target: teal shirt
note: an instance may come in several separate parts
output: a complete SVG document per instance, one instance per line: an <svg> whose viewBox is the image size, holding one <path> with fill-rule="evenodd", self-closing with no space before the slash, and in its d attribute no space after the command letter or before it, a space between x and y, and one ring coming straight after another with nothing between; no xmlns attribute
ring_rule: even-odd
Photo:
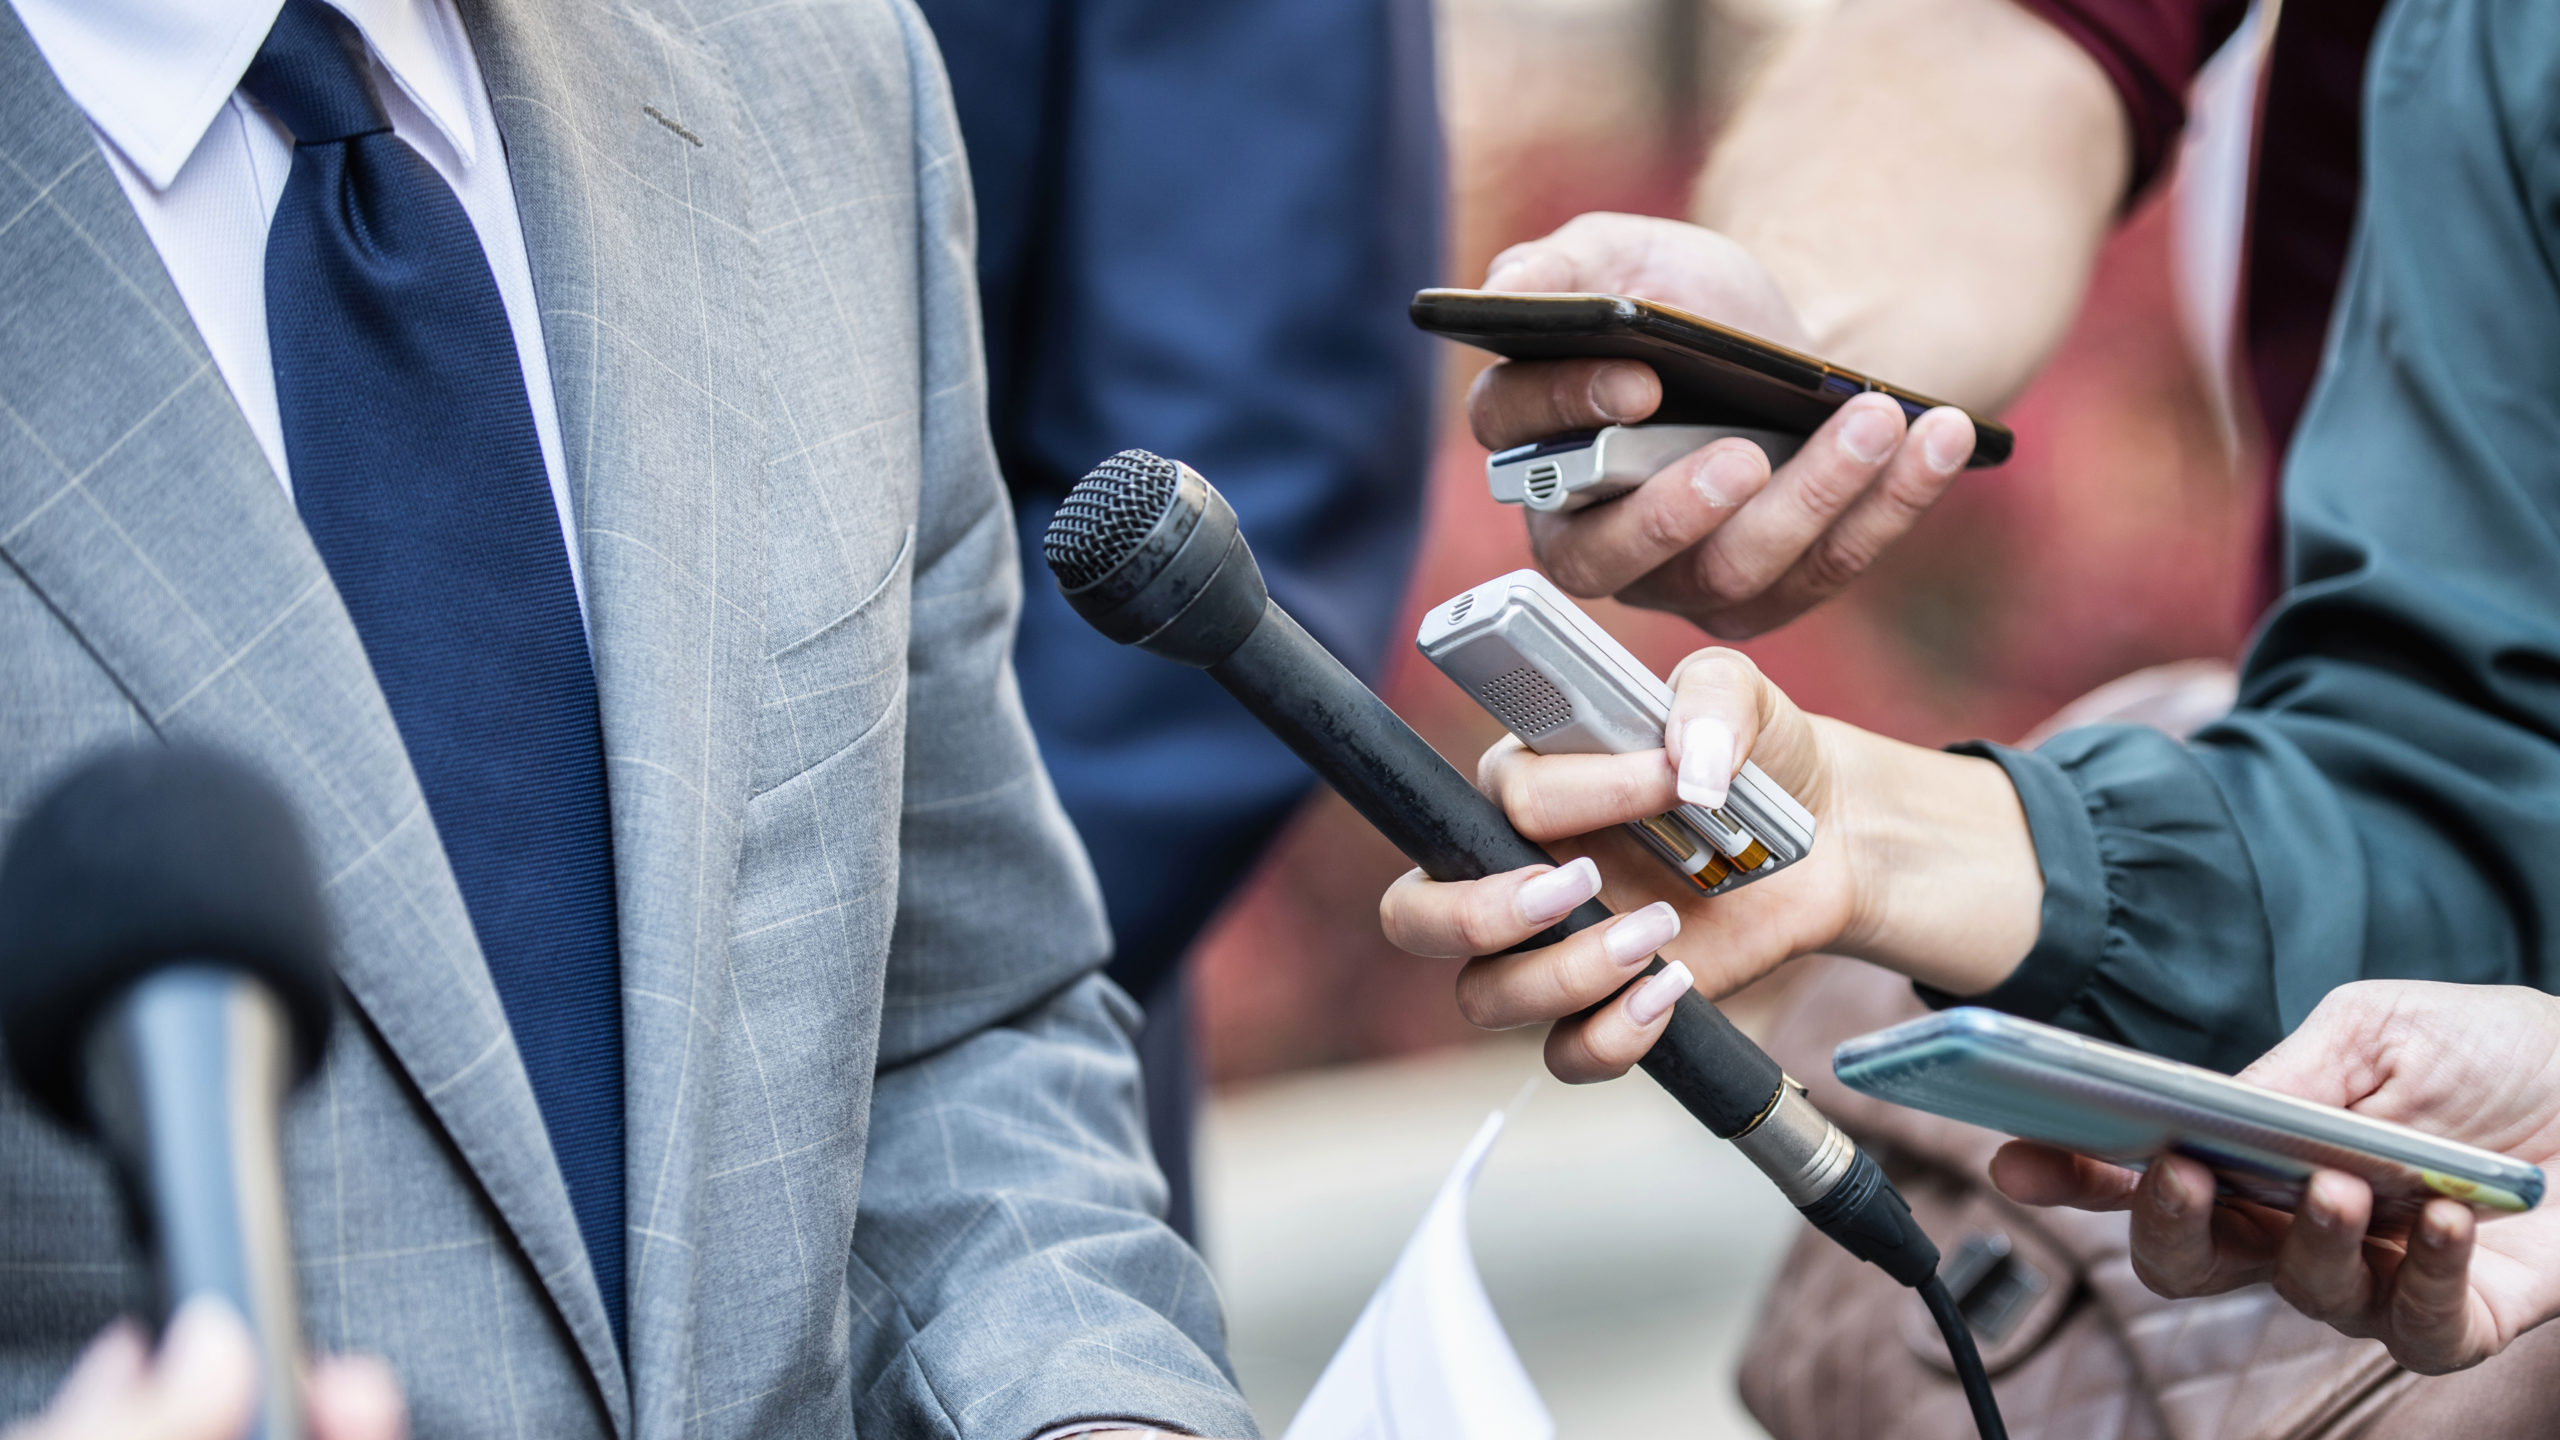
<svg viewBox="0 0 2560 1440"><path fill-rule="evenodd" d="M2184 744L2140 727L2103 726L2064 733L2033 753L1979 746L2006 768L2023 799L2046 882L2042 934L2017 973L1980 1002L2227 1071L2267 1050L2336 985L2393 976L2560 989L2560 5L2546 0L2399 0L2385 16L2365 74L2364 183L2356 236L2321 376L2283 472L2289 588L2255 637L2234 713Z"/></svg>

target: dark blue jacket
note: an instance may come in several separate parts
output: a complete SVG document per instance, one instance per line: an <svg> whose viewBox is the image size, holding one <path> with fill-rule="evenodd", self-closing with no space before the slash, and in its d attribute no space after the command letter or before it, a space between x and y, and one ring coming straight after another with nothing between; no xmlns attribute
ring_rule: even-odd
<svg viewBox="0 0 2560 1440"><path fill-rule="evenodd" d="M1117 940L1114 976L1144 998L1308 790L1306 771L1203 675L1104 640L1060 602L1038 544L1059 497L1096 462L1121 448L1142 447L1191 462L1231 500L1277 599L1357 671L1374 677L1390 644L1415 542L1426 465L1432 348L1404 317L1410 293L1434 281L1440 261L1441 179L1427 4L1418 0L922 0L947 57L977 196L994 437L1015 496L1027 590L1016 664L1048 768L1097 865Z"/></svg>

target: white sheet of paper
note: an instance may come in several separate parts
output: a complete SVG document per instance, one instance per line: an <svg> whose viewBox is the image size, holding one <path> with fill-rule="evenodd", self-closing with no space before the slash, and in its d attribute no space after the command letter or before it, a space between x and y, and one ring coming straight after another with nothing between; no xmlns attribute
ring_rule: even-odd
<svg viewBox="0 0 2560 1440"><path fill-rule="evenodd" d="M1451 1171L1389 1275L1381 1284L1289 1426L1282 1440L1553 1440L1555 1425L1500 1324L1474 1267L1468 1236L1466 1206L1473 1184L1507 1117L1500 1111L1488 1117Z"/></svg>

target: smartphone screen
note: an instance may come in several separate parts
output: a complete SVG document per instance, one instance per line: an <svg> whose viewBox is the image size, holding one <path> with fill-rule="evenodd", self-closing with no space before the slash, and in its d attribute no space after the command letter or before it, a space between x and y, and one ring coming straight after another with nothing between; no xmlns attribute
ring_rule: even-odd
<svg viewBox="0 0 2560 1440"><path fill-rule="evenodd" d="M1600 294L1521 294L1431 288L1415 295L1409 313L1421 329L1515 359L1623 358L1647 362L1662 380L1663 402L1646 424L1739 425L1809 436L1852 396L1873 392L1893 398L1911 419L1943 403L1678 310L1632 297ZM1975 415L1976 444L1969 466L1997 466L2012 454L2015 436L2006 427Z"/></svg>
<svg viewBox="0 0 2560 1440"><path fill-rule="evenodd" d="M2406 1127L2274 1092L2214 1073L1985 1009L1964 1006L1844 1042L1834 1055L1835 1074L1853 1088L1888 1101L2138 1169L2162 1152L2184 1154L2212 1168L2225 1194L2280 1209L2292 1210L2314 1169L2335 1169L2365 1179L2374 1190L2373 1234L2401 1233L2429 1199L2445 1195L2491 1211L2522 1211L2539 1203L2543 1172L2525 1162Z"/></svg>

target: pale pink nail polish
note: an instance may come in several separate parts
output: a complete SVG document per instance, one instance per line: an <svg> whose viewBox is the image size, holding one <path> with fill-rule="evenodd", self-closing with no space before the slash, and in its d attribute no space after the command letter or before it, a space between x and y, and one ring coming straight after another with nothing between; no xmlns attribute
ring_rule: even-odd
<svg viewBox="0 0 2560 1440"><path fill-rule="evenodd" d="M1712 809L1724 804L1732 777L1738 768L1735 734L1729 726L1713 718L1701 717L1690 720L1683 731L1682 756L1677 779L1677 792L1682 802Z"/></svg>
<svg viewBox="0 0 2560 1440"><path fill-rule="evenodd" d="M1580 857L1554 870L1525 881L1516 893L1518 910L1524 922L1540 924L1560 918L1597 894L1601 885L1596 865L1589 857Z"/></svg>
<svg viewBox="0 0 2560 1440"><path fill-rule="evenodd" d="M1627 1013L1638 1026L1648 1026L1661 1017L1695 982L1685 964L1673 962L1638 986L1627 998Z"/></svg>
<svg viewBox="0 0 2560 1440"><path fill-rule="evenodd" d="M1604 951L1611 960L1622 967L1632 967L1659 950L1678 935L1681 926L1677 912L1668 902L1655 902L1619 918L1608 928L1603 937Z"/></svg>

